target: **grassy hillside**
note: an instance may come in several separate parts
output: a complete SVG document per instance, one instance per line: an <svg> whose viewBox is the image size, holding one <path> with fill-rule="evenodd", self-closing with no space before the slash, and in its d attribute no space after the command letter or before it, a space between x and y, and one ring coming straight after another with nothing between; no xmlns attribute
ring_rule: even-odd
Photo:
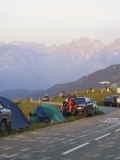
<svg viewBox="0 0 120 160"><path fill-rule="evenodd" d="M81 78L75 81L67 83L59 84L56 85L50 88L45 92L49 94L47 95L54 96L58 95L59 92L64 91L67 93L73 92L73 91L77 90L82 91L86 90L90 88L102 88L110 86L114 84L116 84L116 86L119 86L120 82L120 64L115 64L117 65L112 65L104 69L102 69L88 75L84 76ZM104 82L102 81L106 81L110 82L110 84L106 84L102 85L104 84L101 85L99 82Z"/></svg>
<svg viewBox="0 0 120 160"><path fill-rule="evenodd" d="M96 99L97 104L100 105L102 104L103 99L107 96L114 94L117 94L116 91L112 90L111 89L108 93L106 90L102 89L96 89L94 90L90 90L84 91L78 92L80 91L76 92L72 92L68 95L73 96L79 96L77 97L82 96L84 96ZM61 97L55 97L51 99L53 100L51 101L56 102L61 102L65 99Z"/></svg>

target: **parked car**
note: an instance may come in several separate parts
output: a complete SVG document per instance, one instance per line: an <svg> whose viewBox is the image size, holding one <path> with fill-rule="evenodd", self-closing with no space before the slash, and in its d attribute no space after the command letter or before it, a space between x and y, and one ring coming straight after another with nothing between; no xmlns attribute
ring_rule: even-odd
<svg viewBox="0 0 120 160"><path fill-rule="evenodd" d="M91 115L95 114L96 110L96 104L95 100L85 97L78 97L76 98L69 98L64 101L62 107L61 105L61 109L60 109L63 113L65 115L69 113L73 115L76 115L80 113L80 114L82 113L83 115L83 113L87 115L93 114Z"/></svg>
<svg viewBox="0 0 120 160"><path fill-rule="evenodd" d="M49 101L49 96L45 96L40 99L45 102L48 101Z"/></svg>
<svg viewBox="0 0 120 160"><path fill-rule="evenodd" d="M74 101L76 105L76 111L79 113L85 113L87 115L92 115L96 113L96 107L97 109L96 101L93 99L91 99L87 97L78 97L74 99Z"/></svg>
<svg viewBox="0 0 120 160"><path fill-rule="evenodd" d="M120 95L110 95L112 96L108 96L104 98L103 102L104 106L113 106L120 107Z"/></svg>
<svg viewBox="0 0 120 160"><path fill-rule="evenodd" d="M11 118L12 114L10 109L5 108L4 106L0 104L0 130L1 132L5 132L9 130L11 127Z"/></svg>

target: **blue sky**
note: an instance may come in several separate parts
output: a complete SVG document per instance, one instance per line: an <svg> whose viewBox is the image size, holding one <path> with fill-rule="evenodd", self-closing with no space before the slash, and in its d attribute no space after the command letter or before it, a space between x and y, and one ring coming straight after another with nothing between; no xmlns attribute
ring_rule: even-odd
<svg viewBox="0 0 120 160"><path fill-rule="evenodd" d="M69 41L73 39L78 39L81 37L90 37L98 39L101 39L105 41L110 41L114 39L120 38L120 18L119 14L120 8L120 0L0 0L0 41L4 42L17 41L31 41L50 44L57 43L57 44L62 43Z"/></svg>

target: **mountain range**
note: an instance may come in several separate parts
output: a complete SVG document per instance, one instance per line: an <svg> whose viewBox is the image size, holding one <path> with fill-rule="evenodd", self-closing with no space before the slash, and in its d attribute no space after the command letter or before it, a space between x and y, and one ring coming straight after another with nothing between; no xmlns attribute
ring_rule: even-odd
<svg viewBox="0 0 120 160"><path fill-rule="evenodd" d="M97 71L87 75L75 81L67 83L61 84L57 84L52 87L49 88L49 89L41 91L39 90L8 90L1 92L0 91L0 95L5 96L11 98L27 98L31 97L35 99L39 99L40 97L45 95L46 94L50 96L55 96L59 94L59 93L63 91L66 93L70 93L70 92L86 90L92 88L101 88L111 86L115 88L116 87L120 87L120 64L115 64L103 69Z"/></svg>
<svg viewBox="0 0 120 160"><path fill-rule="evenodd" d="M30 42L18 42L4 43L0 43L0 92L2 93L6 91L11 91L17 90L17 93L21 93L21 90L26 90L26 95L29 90L31 96L31 91L35 91L39 93L43 90L50 88L56 84L66 83L68 82L75 81L86 75L90 74L98 70L106 67L113 64L119 64L120 58L120 39L116 40L109 44L105 44L101 41L87 38L80 38L82 39L71 41L71 42L60 45L47 46L43 44L36 43Z"/></svg>

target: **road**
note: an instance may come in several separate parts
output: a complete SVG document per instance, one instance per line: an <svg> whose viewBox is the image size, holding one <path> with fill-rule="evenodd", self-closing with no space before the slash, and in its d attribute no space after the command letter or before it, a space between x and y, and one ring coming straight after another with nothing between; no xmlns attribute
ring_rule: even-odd
<svg viewBox="0 0 120 160"><path fill-rule="evenodd" d="M108 114L89 118L82 119L74 122L61 124L34 131L6 137L0 139L0 160L120 160L120 151L119 153L120 147L120 109L114 108ZM105 109L108 110L110 109Z"/></svg>

